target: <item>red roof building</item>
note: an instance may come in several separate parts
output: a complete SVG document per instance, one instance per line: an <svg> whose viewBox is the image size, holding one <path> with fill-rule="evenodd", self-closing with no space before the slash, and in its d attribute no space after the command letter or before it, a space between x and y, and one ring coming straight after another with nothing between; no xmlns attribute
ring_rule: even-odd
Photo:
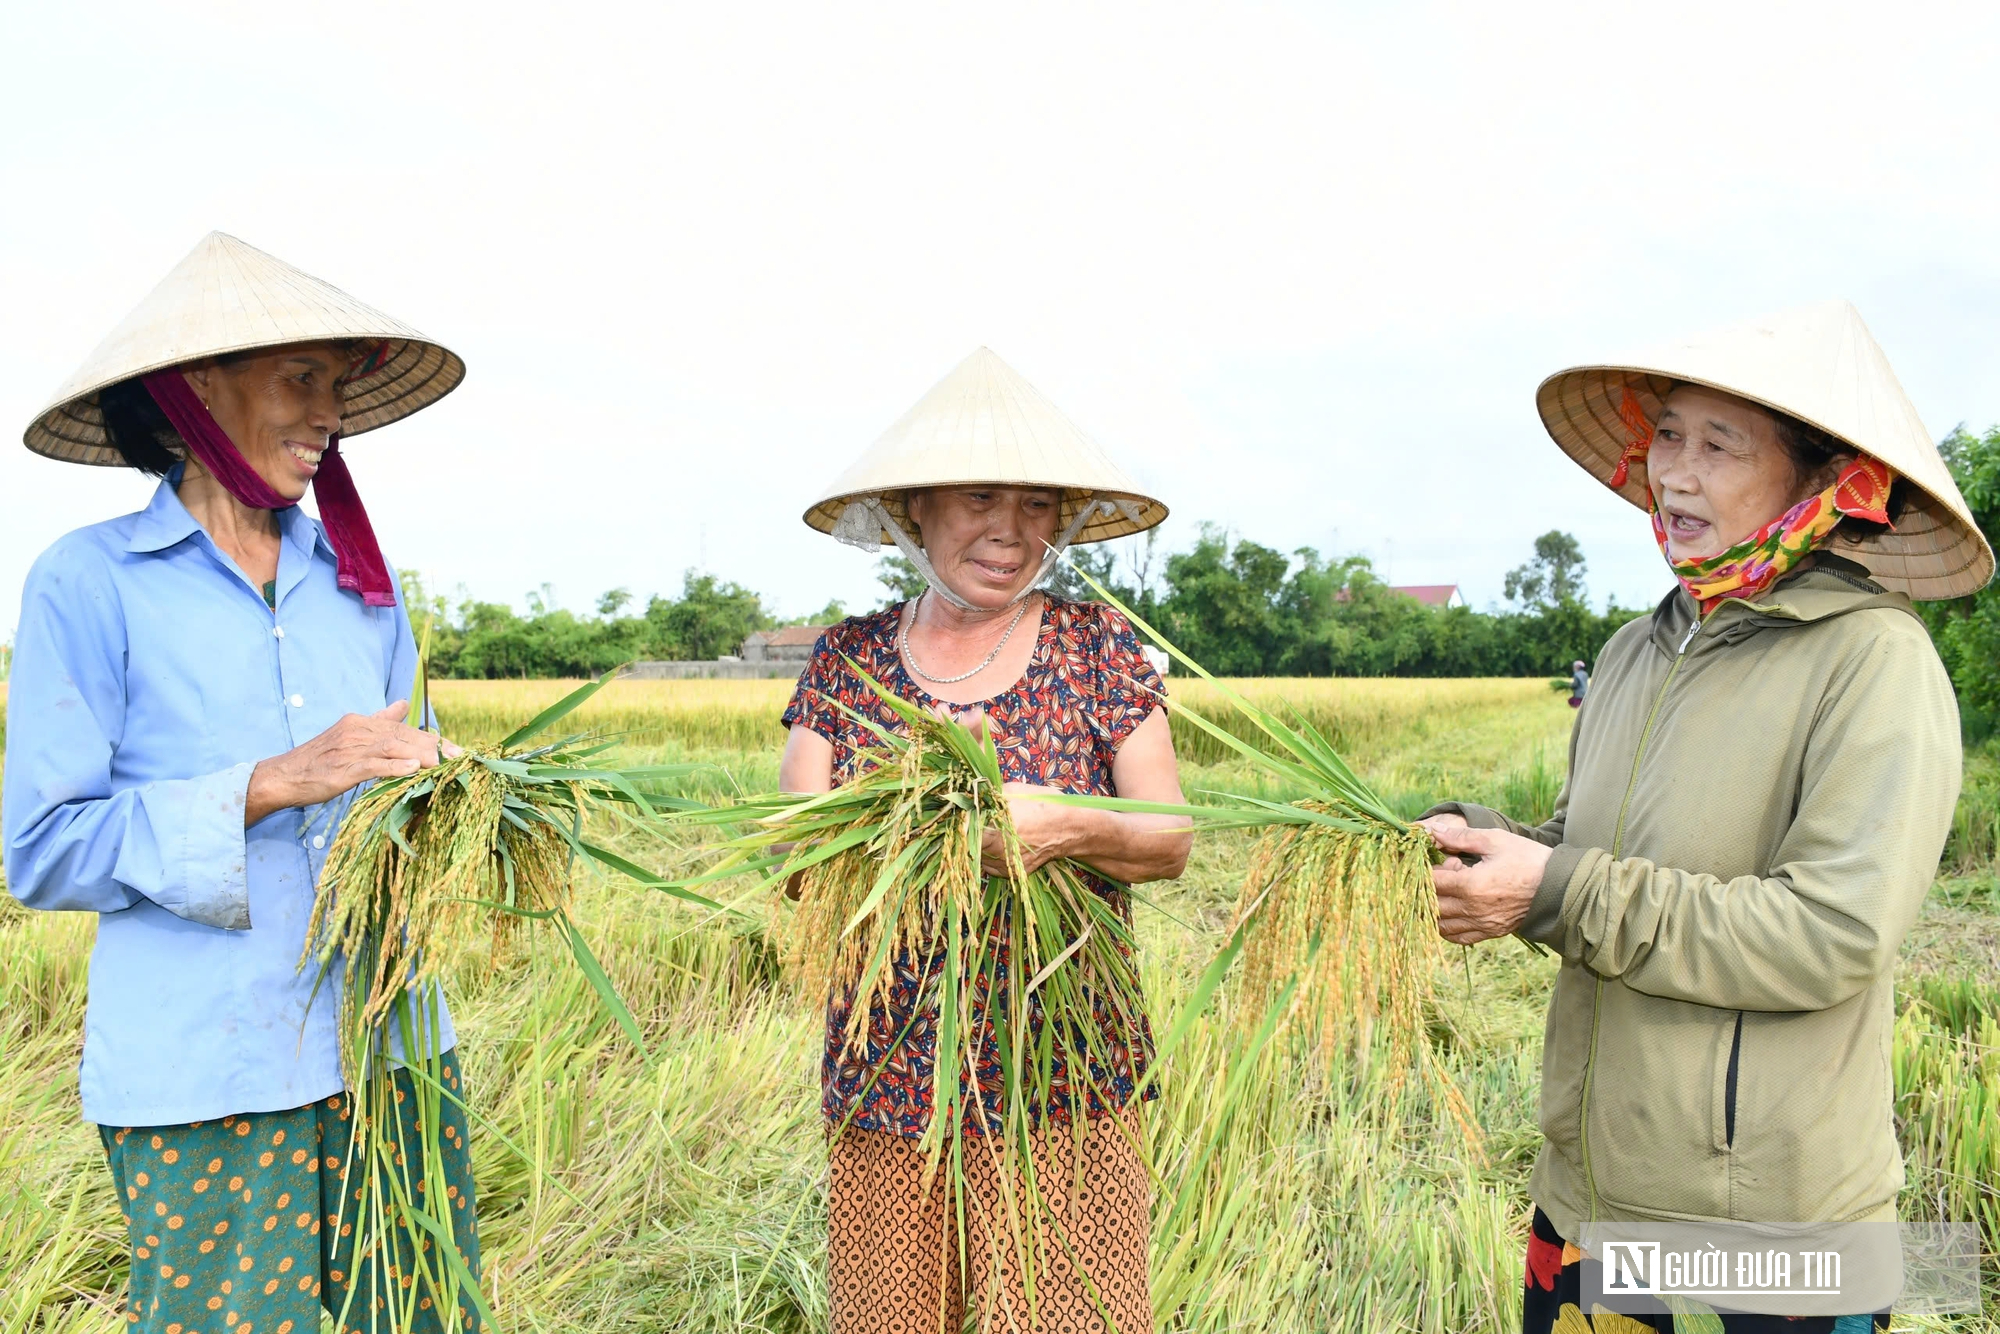
<svg viewBox="0 0 2000 1334"><path fill-rule="evenodd" d="M1456 584L1448 585L1425 585L1391 586L1391 591L1410 597L1426 605L1437 607L1461 607L1467 605Z"/></svg>

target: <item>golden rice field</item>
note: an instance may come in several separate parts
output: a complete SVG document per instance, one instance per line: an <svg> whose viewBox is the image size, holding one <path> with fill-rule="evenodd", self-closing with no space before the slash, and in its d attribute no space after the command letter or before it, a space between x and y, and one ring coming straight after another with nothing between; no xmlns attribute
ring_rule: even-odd
<svg viewBox="0 0 2000 1334"><path fill-rule="evenodd" d="M453 962L450 986L475 1102L529 1156L526 1162L483 1135L475 1154L488 1292L507 1330L794 1332L825 1329L824 1151L817 1113L818 1014L779 978L759 931L713 922L651 891L596 877L583 886L578 918L646 1033L646 1052L631 1048L566 958L549 945L467 946ZM1226 998L1198 1018L1148 1116L1157 1198L1152 1268L1160 1331L1507 1331L1515 1328L1548 962L1507 941L1454 956L1440 983L1430 1042L1463 1091L1483 1138L1475 1151L1413 1082L1391 1116L1372 1109L1380 1067L1362 1058L1317 1077L1269 1056L1252 1067L1225 1134L1214 1123L1237 1047ZM121 1324L122 1229L93 1131L81 1122L74 1089L91 918L26 912L0 897L0 1330L111 1331ZM1906 1213L1983 1218L1990 1248L2000 1215L2000 897L1992 864L2000 827L2000 764L1978 756L1943 879L1907 949L1897 1052L1899 1112L1911 1170ZM1328 734L1401 810L1459 794L1535 818L1555 800L1571 713L1542 680L1246 682L1260 696L1282 699ZM708 762L687 790L715 797L774 785L786 682L621 682L591 702L584 721L623 736L632 760ZM1156 1016L1171 1016L1227 924L1251 843L1235 833L1203 836L1186 876L1140 909L1145 985ZM493 740L566 691L563 682L439 683L436 702L449 734ZM1189 791L1256 786L1211 740L1177 726ZM666 872L697 864L703 848L684 832L606 829L626 854ZM1898 1328L2000 1332L2000 1297L1980 1317L1898 1319ZM1194 708L1225 713L1213 690L1170 683Z"/></svg>
<svg viewBox="0 0 2000 1334"><path fill-rule="evenodd" d="M1453 790L1521 764L1538 752L1560 771L1571 713L1562 699L1542 679L1409 680L1266 679L1232 684L1256 702L1282 705L1321 730L1351 762L1389 790ZM590 726L625 737L633 745L721 759L735 769L760 754L774 757L783 740L778 718L792 690L791 681L617 681L600 692L580 713ZM496 740L532 713L560 698L578 683L557 681L492 682L448 681L435 683L435 705L447 733L473 741ZM1224 746L1183 719L1174 720L1177 753L1210 781L1246 781ZM1170 695L1214 720L1229 712L1220 692L1201 681L1172 680Z"/></svg>

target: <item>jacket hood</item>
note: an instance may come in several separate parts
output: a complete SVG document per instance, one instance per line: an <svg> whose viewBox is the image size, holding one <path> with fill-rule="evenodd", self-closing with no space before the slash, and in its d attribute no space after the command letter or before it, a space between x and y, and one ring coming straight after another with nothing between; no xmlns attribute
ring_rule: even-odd
<svg viewBox="0 0 2000 1334"><path fill-rule="evenodd" d="M1762 630L1787 628L1815 623L1853 612L1878 607L1894 608L1919 619L1908 594L1889 591L1871 580L1865 566L1823 551L1754 601L1727 599L1708 616L1700 639L1705 643L1734 643ZM1658 604L1652 618L1651 641L1668 657L1676 656L1698 616L1695 601L1678 583Z"/></svg>

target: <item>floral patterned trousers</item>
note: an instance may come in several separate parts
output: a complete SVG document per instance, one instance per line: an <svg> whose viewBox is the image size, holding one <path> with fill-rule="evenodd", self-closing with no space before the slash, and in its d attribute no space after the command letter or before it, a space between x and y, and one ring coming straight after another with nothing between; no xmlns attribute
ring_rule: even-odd
<svg viewBox="0 0 2000 1334"><path fill-rule="evenodd" d="M829 1247L832 1334L957 1334L969 1325L985 1334L1149 1334L1154 1326L1148 1283L1151 1179L1138 1147L1146 1135L1138 1108L1129 1106L1115 1117L1098 1118L1079 1145L1067 1124L1032 1132L1036 1175L1050 1192L1052 1216L1042 1226L1051 1255L1031 1305L1010 1247L992 1226L1002 1206L998 1168L981 1153L977 1137L968 1145L965 1235L961 1241L943 1167L925 1186L925 1156L913 1138L848 1128L830 1146Z"/></svg>

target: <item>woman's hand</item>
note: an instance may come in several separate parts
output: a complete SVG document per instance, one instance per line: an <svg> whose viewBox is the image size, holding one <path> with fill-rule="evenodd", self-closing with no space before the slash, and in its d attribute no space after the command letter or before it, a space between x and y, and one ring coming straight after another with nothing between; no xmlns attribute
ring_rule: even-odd
<svg viewBox="0 0 2000 1334"><path fill-rule="evenodd" d="M1433 870L1440 935L1450 942L1466 946L1513 933L1526 918L1553 850L1550 846L1503 830L1469 828L1459 814L1444 814L1419 822L1449 856Z"/></svg>
<svg viewBox="0 0 2000 1334"><path fill-rule="evenodd" d="M252 771L244 808L246 828L278 810L314 805L334 798L369 780L407 775L462 753L460 746L404 724L409 702L401 701L372 715L349 714L303 745L258 763Z"/></svg>
<svg viewBox="0 0 2000 1334"><path fill-rule="evenodd" d="M1041 785L1009 781L1003 787L1019 844L1019 852L1024 870L1030 874L1053 859L1066 855L1076 833L1078 809L1036 799L1036 794L1060 795L1060 790ZM981 870L988 875L1005 875L1009 873L999 830L989 827L984 832L981 850Z"/></svg>
<svg viewBox="0 0 2000 1334"><path fill-rule="evenodd" d="M1430 832L1436 840L1442 830L1462 830L1470 828L1463 815L1455 812L1447 812L1432 816L1417 822L1419 826Z"/></svg>

